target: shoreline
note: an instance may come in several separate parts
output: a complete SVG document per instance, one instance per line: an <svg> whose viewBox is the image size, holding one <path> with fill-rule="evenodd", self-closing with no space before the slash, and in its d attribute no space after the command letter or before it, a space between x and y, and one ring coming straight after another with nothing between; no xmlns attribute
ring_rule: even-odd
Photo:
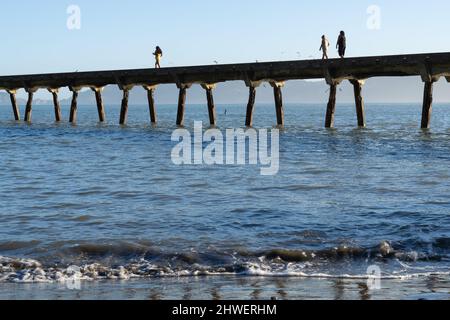
<svg viewBox="0 0 450 320"><path fill-rule="evenodd" d="M450 277L435 276L404 280L397 280L383 279L379 290L370 290L365 281L356 279L337 279L270 277L216 276L212 277L192 277L143 279L122 281L118 280L106 281L81 282L79 289L70 289L65 283L40 283L28 284L6 283L0 284L0 300L70 300L74 299L87 300L115 300L119 299L136 300L241 300L249 299L254 300L270 300L274 298L278 300L401 300L450 300Z"/></svg>

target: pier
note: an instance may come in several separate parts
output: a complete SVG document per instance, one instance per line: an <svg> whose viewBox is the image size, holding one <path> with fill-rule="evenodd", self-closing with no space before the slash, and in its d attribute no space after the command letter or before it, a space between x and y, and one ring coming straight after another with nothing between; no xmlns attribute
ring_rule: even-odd
<svg viewBox="0 0 450 320"><path fill-rule="evenodd" d="M148 94L150 123L157 123L157 112L154 98L159 84L174 84L179 88L178 109L175 122L179 127L184 125L185 108L188 90L194 85L201 85L205 92L205 99L211 125L216 125L218 120L216 114L213 95L216 84L229 81L242 81L249 89L249 96L246 113L245 126L252 126L257 88L266 81L273 87L276 122L277 126L283 126L285 122L282 92L285 82L292 80L324 79L331 89L325 115L325 127L333 128L336 109L336 95L338 87L343 81L350 81L354 89L357 126L366 127L363 93L364 84L367 79L375 77L395 77L420 76L424 84L424 92L421 128L426 129L430 127L433 99L433 85L443 76L450 82L450 53L431 53L424 54L364 57L347 58L343 59L288 61L240 64L212 65L155 69L144 69L25 75L0 77L0 90L5 90L10 96L14 119L20 122L20 114L16 97L17 90L24 89L28 95L23 121L31 123L34 92L40 89L48 90L52 95L55 113L55 121L62 121L58 95L59 88L68 87L72 93L69 121L75 124L77 120L77 101L80 90L90 88L95 96L97 105L99 121L104 122L106 118L106 113L102 99L102 89L108 85L116 85L123 91L119 123L124 126L127 122L129 93L136 86L144 87Z"/></svg>

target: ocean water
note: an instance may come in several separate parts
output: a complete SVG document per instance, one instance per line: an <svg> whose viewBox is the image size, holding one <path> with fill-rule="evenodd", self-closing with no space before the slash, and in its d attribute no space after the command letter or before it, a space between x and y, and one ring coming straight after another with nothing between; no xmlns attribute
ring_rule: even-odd
<svg viewBox="0 0 450 320"><path fill-rule="evenodd" d="M302 299L327 298L332 299L449 298L450 288L450 115L447 105L435 105L431 131L419 130L421 105L366 105L367 129L357 129L354 105L337 105L336 129L323 129L325 105L286 105L286 128L280 132L280 172L275 176L260 176L260 166L175 166L171 160L171 135L175 127L176 105L158 105L159 124L151 126L147 106L130 106L128 126L118 126L120 106L106 106L108 123L98 124L96 107L79 106L78 125L54 122L52 106L34 106L32 124L14 123L9 105L0 108L0 298L62 299L157 298L208 298ZM245 121L245 105L219 105L217 109L219 129L242 127ZM276 121L274 106L258 104L255 109L255 128L272 128ZM186 128L193 129L193 120L209 121L205 105L189 105L186 109ZM381 273L381 290L366 288L367 269L376 267ZM66 284L79 281L79 291ZM63 116L68 120L68 107L63 107Z"/></svg>

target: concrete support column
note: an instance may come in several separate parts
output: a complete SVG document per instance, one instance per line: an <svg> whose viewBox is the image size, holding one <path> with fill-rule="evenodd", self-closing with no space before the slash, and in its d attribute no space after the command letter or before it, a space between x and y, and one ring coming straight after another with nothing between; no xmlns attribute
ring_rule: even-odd
<svg viewBox="0 0 450 320"><path fill-rule="evenodd" d="M256 87L252 86L250 86L249 89L249 97L246 114L246 125L247 127L251 127L253 126L253 122L254 108L256 97Z"/></svg>
<svg viewBox="0 0 450 320"><path fill-rule="evenodd" d="M282 96L282 87L284 87L285 83L286 82L270 82L270 83L274 90L275 105L276 107L277 125L280 126L284 126L284 110Z"/></svg>
<svg viewBox="0 0 450 320"><path fill-rule="evenodd" d="M62 119L62 117L60 105L58 97L59 88L48 88L48 90L52 95L54 107L55 120L56 122L60 122Z"/></svg>
<svg viewBox="0 0 450 320"><path fill-rule="evenodd" d="M354 87L354 91L356 110L357 116L358 126L363 128L366 126L365 117L365 110L364 101L362 95L362 87L365 83L365 80L359 80L353 79L349 81L353 86Z"/></svg>
<svg viewBox="0 0 450 320"><path fill-rule="evenodd" d="M102 95L103 87L91 87L91 89L95 94L97 108L99 120L99 122L104 122L106 118L104 106L102 98Z"/></svg>
<svg viewBox="0 0 450 320"><path fill-rule="evenodd" d="M147 85L142 87L147 91L148 106L149 105L150 120L152 124L156 124L157 122L157 115L155 103L154 94L157 86L155 85Z"/></svg>
<svg viewBox="0 0 450 320"><path fill-rule="evenodd" d="M177 126L183 126L184 124L185 105L186 99L187 91L191 86L191 84L178 84L179 92L178 106L177 117Z"/></svg>
<svg viewBox="0 0 450 320"><path fill-rule="evenodd" d="M214 84L202 84L202 88L206 90L208 109L209 117L211 126L215 126L216 124L216 113L213 95L213 91L216 87L216 85Z"/></svg>
<svg viewBox="0 0 450 320"><path fill-rule="evenodd" d="M79 92L81 89L81 87L69 87L69 88L72 93L72 98L70 111L70 115L69 122L73 124L75 124L77 121L77 109L78 105L77 104Z"/></svg>
<svg viewBox="0 0 450 320"><path fill-rule="evenodd" d="M28 94L27 104L26 104L24 120L26 122L31 122L32 110L32 105L34 93L37 91L37 88L25 88L25 89Z"/></svg>
<svg viewBox="0 0 450 320"><path fill-rule="evenodd" d="M16 90L14 89L12 90L7 90L7 91L10 96L11 104L15 120L16 121L20 121L20 111L17 104L16 94Z"/></svg>
<svg viewBox="0 0 450 320"><path fill-rule="evenodd" d="M338 84L334 82L330 84L330 89L329 100L327 106L326 116L325 125L326 128L333 128L334 126L335 117L336 99L337 88Z"/></svg>
<svg viewBox="0 0 450 320"><path fill-rule="evenodd" d="M433 75L433 66L427 58L425 63L421 67L421 77L424 84L423 106L422 110L421 129L429 129L430 127L432 111L433 99L433 91L434 83L440 80L440 75Z"/></svg>
<svg viewBox="0 0 450 320"><path fill-rule="evenodd" d="M424 129L429 129L431 120L432 111L433 97L433 93L434 81L427 81L424 83L424 87L423 106L422 113L421 128Z"/></svg>
<svg viewBox="0 0 450 320"><path fill-rule="evenodd" d="M336 97L337 89L338 85L342 82L343 79L335 77L331 74L330 69L326 68L324 70L324 77L326 81L326 82L330 87L330 91L326 114L325 125L326 128L333 128L334 126L335 117L336 103Z"/></svg>
<svg viewBox="0 0 450 320"><path fill-rule="evenodd" d="M130 90L134 87L130 85L131 86L122 86L121 89L123 92L123 96L121 106L120 116L120 120L119 121L120 125L126 125L128 118L128 112L129 94Z"/></svg>
<svg viewBox="0 0 450 320"><path fill-rule="evenodd" d="M343 81L340 79L335 79L328 77L326 79L327 84L330 86L329 100L327 106L325 125L326 128L334 128L335 117L336 103L336 99L337 89L338 85Z"/></svg>
<svg viewBox="0 0 450 320"><path fill-rule="evenodd" d="M259 87L261 83L261 81L246 81L246 85L249 89L249 97L247 106L246 117L246 124L245 122L246 127L252 127L253 125L253 121L254 111L256 99L256 91L257 87Z"/></svg>

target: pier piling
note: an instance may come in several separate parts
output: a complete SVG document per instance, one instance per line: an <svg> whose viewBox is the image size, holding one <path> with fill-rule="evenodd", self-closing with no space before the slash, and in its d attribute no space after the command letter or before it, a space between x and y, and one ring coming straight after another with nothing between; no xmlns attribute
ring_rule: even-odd
<svg viewBox="0 0 450 320"><path fill-rule="evenodd" d="M129 92L131 88L127 87L123 87L125 88L122 88L123 92L123 97L121 105L120 118L120 122L119 120L120 125L124 125L127 123L128 115L128 108L129 96Z"/></svg>
<svg viewBox="0 0 450 320"><path fill-rule="evenodd" d="M155 104L154 94L156 89L156 85L152 85L154 86L143 86L144 88L147 92L148 105L149 105L150 120L152 124L156 124L157 122L157 116Z"/></svg>
<svg viewBox="0 0 450 320"><path fill-rule="evenodd" d="M359 80L353 79L349 82L353 85L354 89L354 93L356 109L357 116L358 126L362 128L366 127L365 116L365 112L364 101L362 95L362 87L365 83L365 80Z"/></svg>
<svg viewBox="0 0 450 320"><path fill-rule="evenodd" d="M55 120L56 122L60 122L62 119L61 110L59 101L58 96L59 89L57 88L49 88L48 90L52 95L52 96L54 107Z"/></svg>
<svg viewBox="0 0 450 320"><path fill-rule="evenodd" d="M247 107L246 120L246 126L248 127L252 127L253 125L253 120L254 108L256 97L256 87L252 86L250 86L249 89L249 99Z"/></svg>
<svg viewBox="0 0 450 320"><path fill-rule="evenodd" d="M328 102L326 115L325 126L327 128L333 128L334 126L335 117L336 101L336 96L338 83L337 82L333 82L329 84L330 86L329 100Z"/></svg>
<svg viewBox="0 0 450 320"><path fill-rule="evenodd" d="M77 102L80 89L81 88L73 87L69 87L70 91L72 91L72 98L70 112L70 117L69 122L73 124L75 124L77 121L77 106L78 108Z"/></svg>
<svg viewBox="0 0 450 320"><path fill-rule="evenodd" d="M28 98L25 110L24 122L31 122L32 110L32 105L34 93L35 93L37 89L31 88L27 88L25 89L28 94Z"/></svg>
<svg viewBox="0 0 450 320"><path fill-rule="evenodd" d="M213 89L215 89L216 85L214 84L203 84L202 86L206 91L208 108L208 112L211 126L215 126L216 124L216 113L213 95Z"/></svg>
<svg viewBox="0 0 450 320"><path fill-rule="evenodd" d="M187 89L191 86L187 84L178 84L179 92L178 106L177 117L177 126L182 126L184 125L185 105L186 101Z"/></svg>
<svg viewBox="0 0 450 320"><path fill-rule="evenodd" d="M104 122L106 118L105 113L104 105L103 104L102 95L103 87L91 87L91 90L94 91L95 95L97 108L99 120L99 122Z"/></svg>
<svg viewBox="0 0 450 320"><path fill-rule="evenodd" d="M20 121L20 111L17 104L16 94L16 90L7 90L7 91L10 96L11 103L15 121Z"/></svg>
<svg viewBox="0 0 450 320"><path fill-rule="evenodd" d="M272 82L270 83L274 90L275 105L276 107L277 125L280 126L284 126L284 110L282 96L282 87L284 87L285 82Z"/></svg>
<svg viewBox="0 0 450 320"><path fill-rule="evenodd" d="M422 112L421 129L428 129L430 128L430 124L432 111L433 95L433 91L434 81L432 80L430 81L426 81L424 85L423 109Z"/></svg>

